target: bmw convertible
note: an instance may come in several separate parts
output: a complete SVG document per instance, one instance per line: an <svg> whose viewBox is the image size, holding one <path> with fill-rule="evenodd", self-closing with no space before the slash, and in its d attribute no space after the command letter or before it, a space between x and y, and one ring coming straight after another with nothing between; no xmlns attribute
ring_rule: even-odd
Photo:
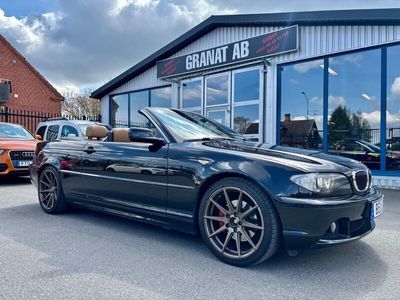
<svg viewBox="0 0 400 300"><path fill-rule="evenodd" d="M203 116L180 110L154 107L141 109L140 113L148 119L145 127L115 128L109 131L104 127L94 125L87 128L88 140L69 139L38 143L30 170L32 181L38 189L39 203L44 212L51 214L63 213L70 206L76 206L125 217L181 231L200 235L213 254L226 263L238 266L250 266L271 258L281 245L291 252L305 249L340 244L356 240L370 233L375 228L375 218L381 214L383 207L383 195L371 186L371 173L365 165L353 160L320 152L274 146L247 140L233 130Z"/></svg>

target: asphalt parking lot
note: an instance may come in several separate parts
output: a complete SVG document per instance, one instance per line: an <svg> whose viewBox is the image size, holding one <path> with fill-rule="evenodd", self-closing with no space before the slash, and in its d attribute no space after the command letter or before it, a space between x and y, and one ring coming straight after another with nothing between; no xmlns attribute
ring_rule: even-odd
<svg viewBox="0 0 400 300"><path fill-rule="evenodd" d="M104 299L218 299L307 299L314 298L337 299L363 298L370 299L400 299L400 192L384 191L386 197L384 213L377 221L377 227L374 232L360 241L332 248L308 251L295 257L289 257L284 253L280 253L268 261L255 267L243 269L221 263L211 254L199 238L132 221L82 210L55 216L44 214L38 205L36 191L27 178L0 180L0 299Z"/></svg>

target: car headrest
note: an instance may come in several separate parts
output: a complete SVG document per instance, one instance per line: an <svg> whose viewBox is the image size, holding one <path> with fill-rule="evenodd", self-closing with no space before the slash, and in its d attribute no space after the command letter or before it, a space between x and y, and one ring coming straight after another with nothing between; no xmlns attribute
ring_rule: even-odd
<svg viewBox="0 0 400 300"><path fill-rule="evenodd" d="M101 139L106 137L108 133L108 131L106 127L98 125L89 125L86 130L86 136L90 139L96 138L97 139Z"/></svg>
<svg viewBox="0 0 400 300"><path fill-rule="evenodd" d="M129 128L113 128L112 131L113 141L116 142L131 142L130 138L129 137Z"/></svg>

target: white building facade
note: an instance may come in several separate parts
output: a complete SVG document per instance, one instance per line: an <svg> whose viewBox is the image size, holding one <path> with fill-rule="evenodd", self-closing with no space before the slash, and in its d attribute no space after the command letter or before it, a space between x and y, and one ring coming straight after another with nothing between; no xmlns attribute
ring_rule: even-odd
<svg viewBox="0 0 400 300"><path fill-rule="evenodd" d="M375 185L390 188L400 188L400 9L384 9L380 10L360 10L221 16L212 16L183 35L92 93L92 97L101 100L102 121L113 126L142 126L144 121L137 110L145 106L161 106L185 109L205 115L234 129L251 139L267 143L315 150L360 160L371 168Z"/></svg>

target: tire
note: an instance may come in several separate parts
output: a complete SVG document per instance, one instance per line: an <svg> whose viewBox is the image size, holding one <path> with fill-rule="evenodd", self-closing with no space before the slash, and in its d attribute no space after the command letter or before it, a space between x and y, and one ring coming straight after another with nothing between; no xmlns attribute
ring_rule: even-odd
<svg viewBox="0 0 400 300"><path fill-rule="evenodd" d="M202 238L212 253L225 263L241 267L251 266L260 263L275 254L280 244L280 225L278 216L271 201L265 192L253 183L245 179L239 178L227 178L219 181L210 186L204 195L201 201L198 214L198 219L199 227ZM228 195L229 202L225 200Z"/></svg>
<svg viewBox="0 0 400 300"><path fill-rule="evenodd" d="M61 182L58 171L53 167L48 165L40 174L38 184L38 196L40 205L43 211L49 214L58 214L62 213L66 211L68 206L65 200Z"/></svg>

